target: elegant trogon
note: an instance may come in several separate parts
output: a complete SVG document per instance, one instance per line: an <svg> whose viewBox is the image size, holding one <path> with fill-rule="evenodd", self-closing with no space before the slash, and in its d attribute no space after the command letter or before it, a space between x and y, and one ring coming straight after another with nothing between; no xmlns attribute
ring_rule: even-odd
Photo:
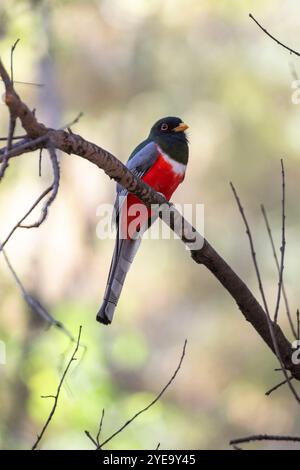
<svg viewBox="0 0 300 470"><path fill-rule="evenodd" d="M179 117L166 117L157 121L153 126L147 139L137 146L128 159L126 166L137 176L163 195L169 200L173 193L184 178L188 159L188 140L185 132L188 127ZM104 324L110 324L121 293L125 278L140 244L143 231L141 226L150 225L156 217L152 217L151 209L145 207L137 197L129 193L119 185L117 185L117 194L114 212L117 230L115 246L109 273L107 285L102 305L97 315L97 320ZM139 223L134 226L134 221L136 210L132 210L136 204L143 205L144 220L139 216Z"/></svg>

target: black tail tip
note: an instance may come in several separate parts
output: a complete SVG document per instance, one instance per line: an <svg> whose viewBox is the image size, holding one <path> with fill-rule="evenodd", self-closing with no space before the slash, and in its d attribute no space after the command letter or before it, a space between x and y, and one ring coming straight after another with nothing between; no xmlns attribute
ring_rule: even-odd
<svg viewBox="0 0 300 470"><path fill-rule="evenodd" d="M116 305L115 303L109 300L104 299L103 303L96 316L97 321L105 325L109 325L112 321L113 318Z"/></svg>
<svg viewBox="0 0 300 470"><path fill-rule="evenodd" d="M106 325L112 324L111 323L111 321L102 310L99 310L98 314L97 312L96 320L100 323Z"/></svg>

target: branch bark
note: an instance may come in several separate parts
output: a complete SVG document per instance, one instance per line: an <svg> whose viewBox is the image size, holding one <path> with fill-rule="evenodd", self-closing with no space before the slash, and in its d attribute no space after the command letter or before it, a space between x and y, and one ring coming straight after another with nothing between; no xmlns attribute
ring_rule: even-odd
<svg viewBox="0 0 300 470"><path fill-rule="evenodd" d="M130 192L134 194L147 205L155 204L167 206L174 215L174 219L167 216L166 221L178 235L182 226L184 226L184 232L181 236L182 241L189 247L194 261L205 266L230 294L237 304L245 319L249 322L272 351L276 355L266 313L247 286L226 262L216 251L180 214L162 195L157 193L149 186L130 172L116 157L106 150L70 131L52 129L37 121L36 116L20 98L15 91L7 73L0 60L0 73L6 89L5 100L10 112L20 120L28 138L12 146L9 153L6 148L0 150L0 163L5 156L11 158L22 154L33 149L45 148L50 146L66 153L78 155L94 164ZM272 322L272 327L276 340L281 359L285 368L290 371L295 379L300 380L300 364L292 364L292 346L277 323ZM192 249L193 243L198 240L202 248Z"/></svg>

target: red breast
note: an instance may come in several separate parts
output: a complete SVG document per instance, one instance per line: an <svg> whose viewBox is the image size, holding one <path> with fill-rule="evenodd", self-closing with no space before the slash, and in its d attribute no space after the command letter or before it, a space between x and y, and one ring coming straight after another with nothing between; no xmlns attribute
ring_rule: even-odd
<svg viewBox="0 0 300 470"><path fill-rule="evenodd" d="M165 154L158 147L159 155L153 166L145 173L142 179L144 181L158 192L162 193L168 201L179 184L183 181L185 172L185 166L181 164L178 164ZM127 209L122 210L122 219L121 221L122 233L127 233L126 238L132 238L132 234L136 232L142 224L146 222L151 215L151 209L147 208L135 195L129 194L127 197Z"/></svg>

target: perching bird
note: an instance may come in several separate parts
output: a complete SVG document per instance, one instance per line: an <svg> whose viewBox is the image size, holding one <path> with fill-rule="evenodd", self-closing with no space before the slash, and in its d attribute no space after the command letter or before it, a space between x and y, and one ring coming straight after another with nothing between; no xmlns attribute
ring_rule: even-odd
<svg viewBox="0 0 300 470"><path fill-rule="evenodd" d="M137 146L130 156L126 165L133 173L162 194L169 200L173 193L184 178L188 159L188 142L185 130L189 127L177 117L165 117L156 122L153 126L147 139ZM111 323L117 303L119 299L126 275L130 267L141 241L141 223L135 225L134 233L128 229L135 216L127 214L134 204L143 204L137 197L129 193L119 185L117 185L117 194L115 206L115 215L117 230L116 241L103 303L97 315L97 319L100 323L107 324ZM151 210L142 205L146 212L145 223L148 222L148 228L156 217L151 217Z"/></svg>

